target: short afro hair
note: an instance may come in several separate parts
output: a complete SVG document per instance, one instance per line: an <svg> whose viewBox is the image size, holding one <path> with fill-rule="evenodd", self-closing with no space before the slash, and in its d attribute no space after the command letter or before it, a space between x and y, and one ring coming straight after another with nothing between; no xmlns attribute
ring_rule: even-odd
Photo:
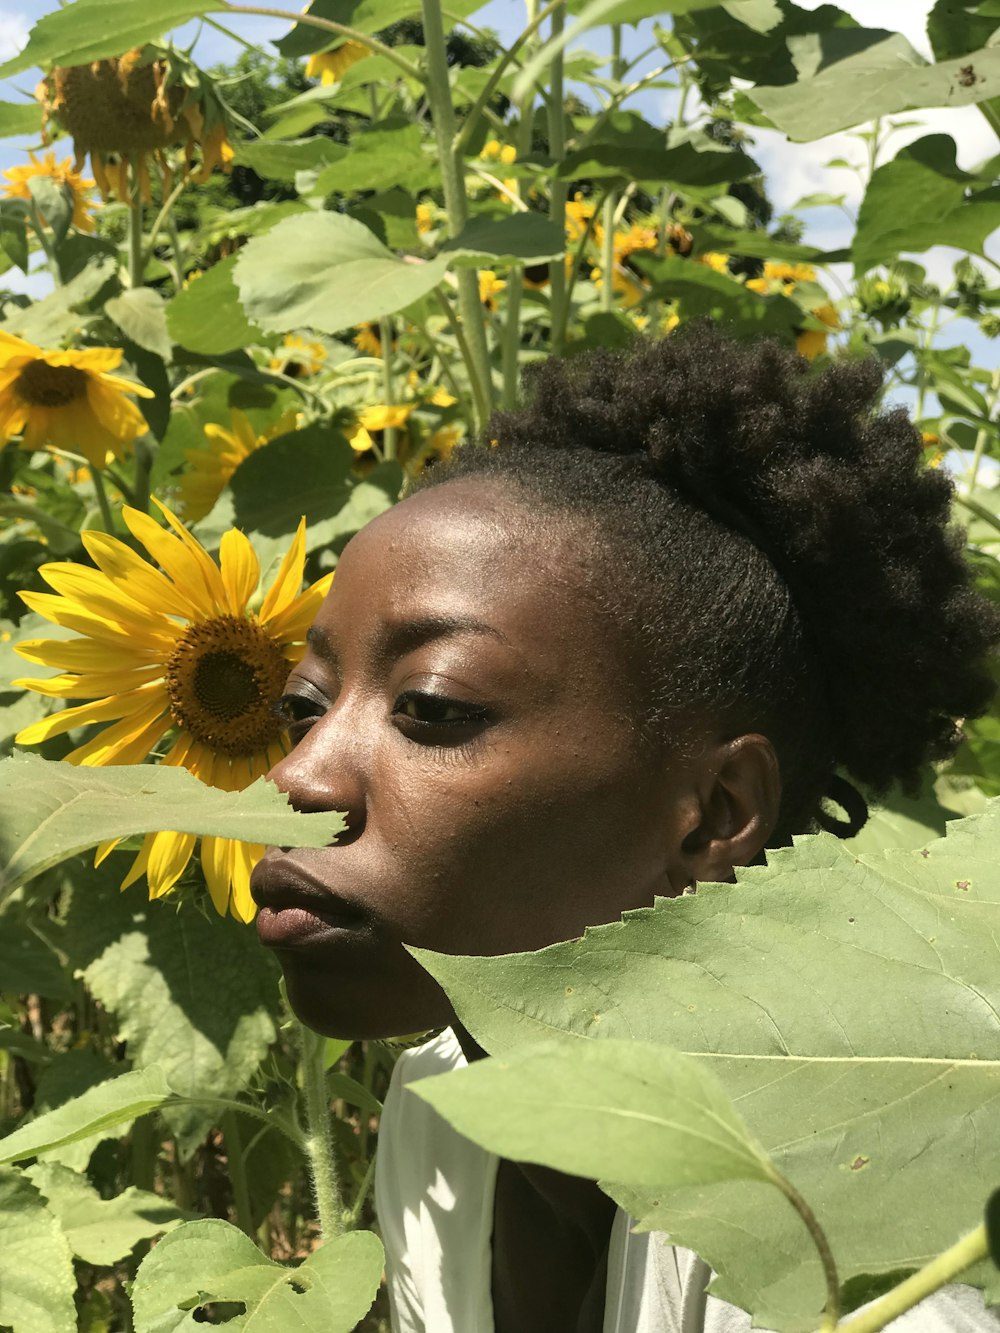
<svg viewBox="0 0 1000 1333"><path fill-rule="evenodd" d="M844 825L823 812L823 797L832 794L852 813L838 768L878 795L894 783L915 787L925 762L949 757L961 738L955 720L986 711L995 690L986 655L1000 639L1000 616L976 591L963 556L963 533L950 524L951 482L924 464L922 442L904 410L878 411L883 375L876 360L838 360L818 374L791 350L771 340L738 343L705 322L683 327L667 339L540 362L526 372L524 405L493 416L481 447L467 446L426 474L425 487L476 476L517 486L548 511L583 517L604 547L611 586L607 601L636 632L648 688L642 723L662 735L680 735L690 719L710 717L736 735L753 729L768 736L776 748L783 779L782 809L772 846L819 825L847 834L864 822L864 803Z"/></svg>

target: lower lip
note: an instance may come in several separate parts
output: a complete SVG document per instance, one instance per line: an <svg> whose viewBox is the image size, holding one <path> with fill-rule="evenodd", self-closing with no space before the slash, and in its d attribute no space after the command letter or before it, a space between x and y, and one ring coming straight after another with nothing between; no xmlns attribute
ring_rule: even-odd
<svg viewBox="0 0 1000 1333"><path fill-rule="evenodd" d="M355 936L362 932L364 922L357 916L332 917L320 915L302 906L278 908L263 906L256 916L256 926L259 940L264 945L276 948L306 948L329 944L338 937Z"/></svg>

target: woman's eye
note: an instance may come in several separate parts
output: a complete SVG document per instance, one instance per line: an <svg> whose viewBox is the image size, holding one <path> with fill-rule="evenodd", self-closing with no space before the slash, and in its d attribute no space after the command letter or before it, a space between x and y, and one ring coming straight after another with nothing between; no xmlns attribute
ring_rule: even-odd
<svg viewBox="0 0 1000 1333"><path fill-rule="evenodd" d="M321 717L324 710L319 701L302 694L289 693L282 696L274 706L274 710L294 745L301 740L313 723Z"/></svg>
<svg viewBox="0 0 1000 1333"><path fill-rule="evenodd" d="M394 716L403 719L415 729L459 729L487 721L487 711L482 706L434 694L415 691L410 691L400 696L393 708Z"/></svg>

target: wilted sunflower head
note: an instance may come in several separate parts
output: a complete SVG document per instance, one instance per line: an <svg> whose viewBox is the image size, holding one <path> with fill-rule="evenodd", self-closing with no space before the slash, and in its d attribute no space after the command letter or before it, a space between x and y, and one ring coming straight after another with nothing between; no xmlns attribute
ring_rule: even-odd
<svg viewBox="0 0 1000 1333"><path fill-rule="evenodd" d="M216 165L227 166L233 155L227 140L227 111L212 82L183 55L169 47L150 45L130 50L122 56L76 66L54 66L35 92L43 106L45 120L54 119L73 139L78 168L89 153L94 175L103 196L127 197L126 162L135 161L144 197L148 195L148 160L156 160L169 180L173 170L165 152L172 147L184 147L186 172L192 170L195 148L201 146L201 165L195 179L204 180Z"/></svg>

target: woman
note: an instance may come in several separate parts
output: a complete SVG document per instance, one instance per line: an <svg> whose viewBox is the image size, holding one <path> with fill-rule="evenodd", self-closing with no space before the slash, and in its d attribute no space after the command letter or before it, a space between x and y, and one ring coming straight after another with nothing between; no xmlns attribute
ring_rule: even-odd
<svg viewBox="0 0 1000 1333"><path fill-rule="evenodd" d="M332 849L270 851L254 875L260 937L278 953L294 1010L320 1032L374 1038L455 1024L448 1000L402 945L485 955L540 948L703 880L723 880L793 834L821 825L848 834L864 823L864 804L837 769L876 790L915 780L923 762L949 754L958 737L954 717L981 714L993 693L983 656L1000 635L997 616L971 589L958 534L948 529L949 481L922 465L920 440L902 412L873 415L881 377L873 362L839 363L818 377L777 344L736 345L705 326L665 341L537 367L528 406L491 422L488 448L468 449L352 540L282 703L295 747L271 774L300 810L345 810L349 831ZM396 1329L446 1333L624 1333L674 1327L705 1286L697 1261L649 1237L630 1237L626 1219L592 1183L491 1158L453 1132L405 1088L406 1082L481 1055L458 1025L400 1061L385 1108L377 1187ZM931 1327L960 1327L965 1307L946 1295ZM714 1301L713 1327L748 1326L747 1316ZM972 1292L974 1317L991 1322Z"/></svg>

